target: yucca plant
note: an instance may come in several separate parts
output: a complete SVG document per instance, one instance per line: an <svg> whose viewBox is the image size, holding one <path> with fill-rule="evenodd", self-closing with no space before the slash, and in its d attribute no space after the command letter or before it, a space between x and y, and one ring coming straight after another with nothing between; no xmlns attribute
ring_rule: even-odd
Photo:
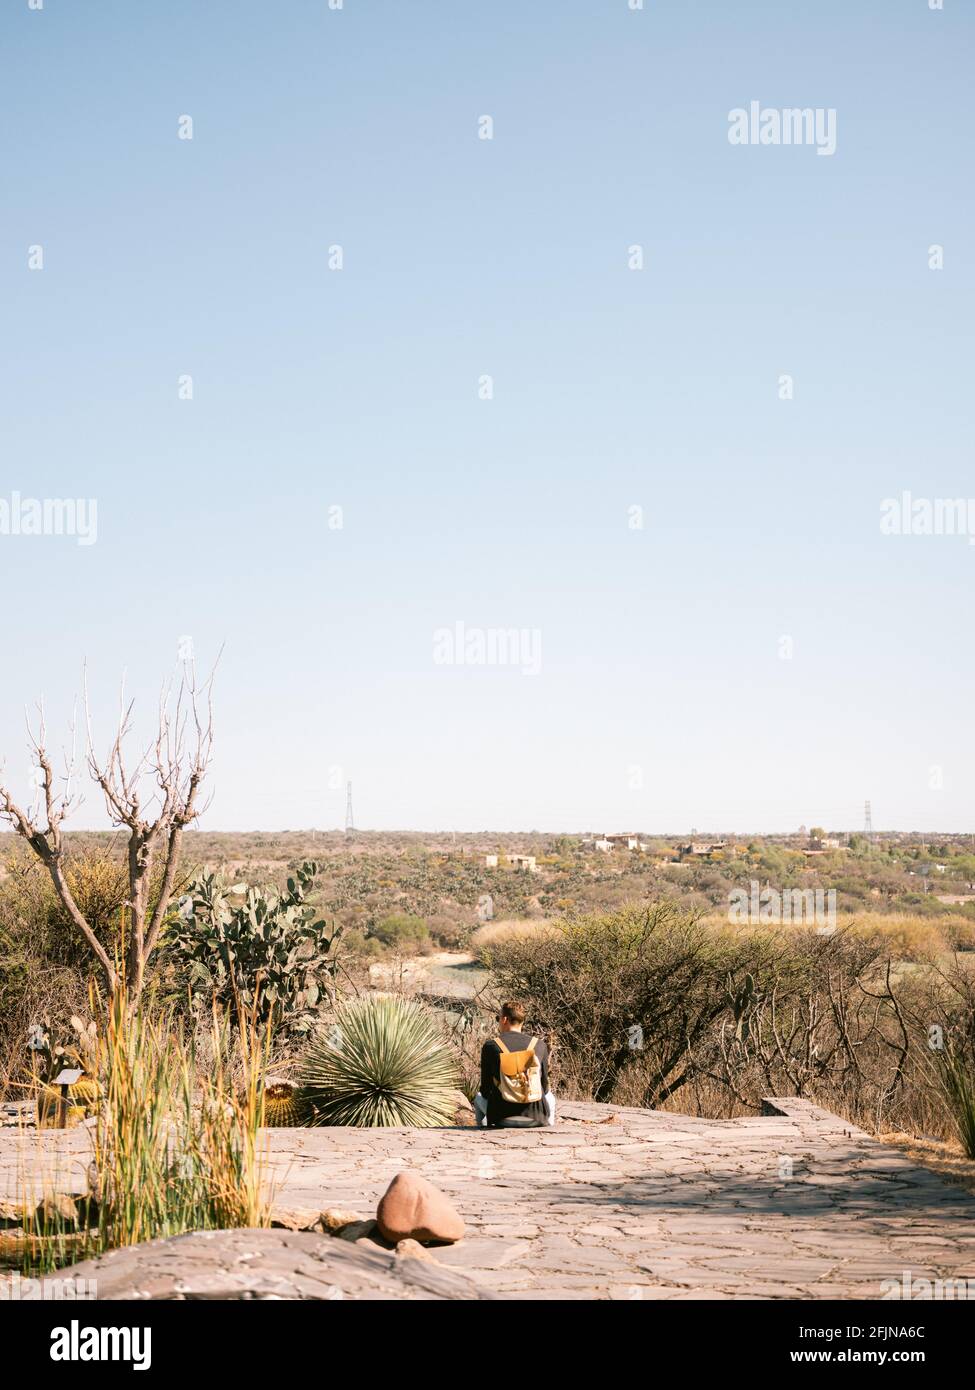
<svg viewBox="0 0 975 1390"><path fill-rule="evenodd" d="M457 1066L436 1019L417 1002L389 996L366 996L345 1004L336 1012L332 1026L310 1046L304 1060L301 1075L311 1112L312 1125L368 1127L433 1127L453 1123L456 1104Z"/></svg>

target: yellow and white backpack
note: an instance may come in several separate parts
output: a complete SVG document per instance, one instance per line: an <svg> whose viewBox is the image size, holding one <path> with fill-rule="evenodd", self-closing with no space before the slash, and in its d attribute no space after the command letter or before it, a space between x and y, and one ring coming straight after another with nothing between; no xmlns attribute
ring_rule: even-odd
<svg viewBox="0 0 975 1390"><path fill-rule="evenodd" d="M501 1053L498 1086L502 1098L509 1103L526 1104L543 1100L541 1065L535 1053L538 1037L532 1037L525 1049L510 1051L501 1038L497 1037L495 1041Z"/></svg>

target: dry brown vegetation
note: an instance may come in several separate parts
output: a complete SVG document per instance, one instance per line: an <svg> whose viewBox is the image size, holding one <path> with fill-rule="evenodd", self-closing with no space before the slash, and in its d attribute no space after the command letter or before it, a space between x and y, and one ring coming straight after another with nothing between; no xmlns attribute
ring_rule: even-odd
<svg viewBox="0 0 975 1390"><path fill-rule="evenodd" d="M549 1038L562 1093L582 1098L673 1109L718 1118L757 1112L764 1096L803 1095L873 1131L895 1128L945 1139L957 1133L958 1117L947 1095L933 1039L970 1069L975 1063L975 974L965 957L898 973L885 933L862 933L847 929L826 936L806 927L718 927L675 903L664 903L567 920L557 931L502 935L483 951L499 994L522 998L530 1007L530 1027Z"/></svg>
<svg viewBox="0 0 975 1390"><path fill-rule="evenodd" d="M909 839L860 846L809 865L797 849L756 841L726 864L669 864L674 847L657 842L649 854L594 854L570 837L444 837L296 832L278 835L217 835L194 831L185 837L185 876L208 867L279 887L309 853L324 864L310 899L321 917L344 927L338 976L343 997L379 986L432 997L449 990L430 973L446 952L471 952L495 974L470 973L470 998L451 1014L467 1089L476 1084L477 1056L500 993L525 992L537 1008L533 1026L552 1033L559 1090L563 1095L673 1108L716 1117L754 1112L766 1093L806 1094L862 1125L950 1139L953 1124L925 1047L926 1029L934 1023L963 1031L975 952L966 951L975 918L969 904L942 904L935 893L919 893L920 867L938 853L950 864L942 886L965 888L969 867L965 842L931 847ZM83 1012L96 955L77 932L43 869L9 836L0 857L0 1082L12 1096L29 1075L24 1043L28 1026L43 1020L59 1036L71 1014ZM726 914L730 886L777 873L782 886L839 883L839 929L832 943L806 928L733 927ZM66 881L107 952L120 945L126 887L125 842L107 834L64 836ZM648 912L669 915L669 931L654 930L635 967L605 935L605 922ZM167 952L164 972L150 963L146 979L152 1007L171 1007L185 989L175 957ZM486 867L482 855L499 851L535 853L539 873ZM647 1042L637 1057L626 1046L627 1028L639 1022ZM571 969L559 955L566 928L580 949ZM493 899L495 920L479 926L476 908L485 893ZM639 975L647 994L625 992Z"/></svg>

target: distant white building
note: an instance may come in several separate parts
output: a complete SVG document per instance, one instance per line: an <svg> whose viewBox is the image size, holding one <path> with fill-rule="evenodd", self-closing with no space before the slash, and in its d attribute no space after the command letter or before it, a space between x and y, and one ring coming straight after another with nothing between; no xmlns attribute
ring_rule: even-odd
<svg viewBox="0 0 975 1390"><path fill-rule="evenodd" d="M507 856L509 862L514 868L533 873L538 872L536 858L537 857L529 855L512 854Z"/></svg>
<svg viewBox="0 0 975 1390"><path fill-rule="evenodd" d="M609 835L605 837L616 847L624 848L630 851L645 852L646 848L645 844L636 835L624 834L617 834L615 835Z"/></svg>
<svg viewBox="0 0 975 1390"><path fill-rule="evenodd" d="M688 859L711 859L717 856L722 858L726 847L726 842L722 841L716 842L706 842L692 841L691 843L678 846L678 854L681 861Z"/></svg>
<svg viewBox="0 0 975 1390"><path fill-rule="evenodd" d="M485 867L490 868L498 868L499 856L496 854L485 854Z"/></svg>
<svg viewBox="0 0 975 1390"><path fill-rule="evenodd" d="M639 852L646 852L646 846L636 835L628 834L608 834L593 842L595 848L603 852L608 852L618 848Z"/></svg>

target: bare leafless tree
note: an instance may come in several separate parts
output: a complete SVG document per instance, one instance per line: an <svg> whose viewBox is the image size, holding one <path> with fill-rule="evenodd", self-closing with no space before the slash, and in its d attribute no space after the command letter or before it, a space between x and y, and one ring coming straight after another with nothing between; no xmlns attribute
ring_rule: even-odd
<svg viewBox="0 0 975 1390"><path fill-rule="evenodd" d="M44 864L65 914L97 958L112 996L124 988L130 1009L135 1009L144 986L147 965L157 945L176 886L183 831L206 809L198 803L211 758L213 741L212 696L213 674L198 688L192 663L183 663L178 682L168 682L161 693L156 733L130 768L126 750L131 738L133 703L126 704L123 683L116 733L104 761L95 754L86 681L85 686L86 762L89 775L103 793L111 822L127 833L128 896L124 909L120 959L113 959L75 901L65 871L64 822L79 803L74 719L71 726L71 747L64 752L64 773L57 777L47 744L43 704L35 731L28 719L28 730L35 766L35 797L28 811L20 807L0 780L0 812Z"/></svg>

